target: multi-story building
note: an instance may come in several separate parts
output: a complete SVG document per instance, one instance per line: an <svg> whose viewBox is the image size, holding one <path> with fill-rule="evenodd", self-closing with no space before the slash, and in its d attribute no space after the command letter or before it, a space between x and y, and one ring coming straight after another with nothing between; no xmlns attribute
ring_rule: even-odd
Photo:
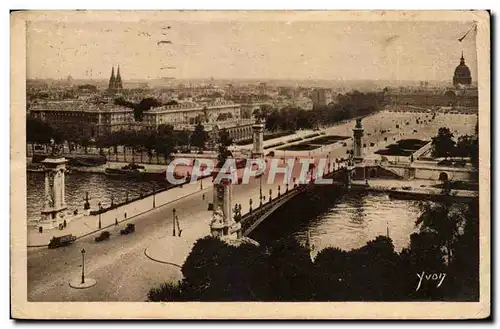
<svg viewBox="0 0 500 329"><path fill-rule="evenodd" d="M82 101L68 100L66 101L51 101L32 105L30 109L30 115L47 122L53 125L67 130L71 130L79 134L93 138L105 134L123 129L128 129L130 125L134 121L133 110L125 107L108 103L93 103Z"/></svg>
<svg viewBox="0 0 500 329"><path fill-rule="evenodd" d="M326 101L326 97L325 90L323 89L313 89L311 93L311 97L314 109L326 106L327 102Z"/></svg>
<svg viewBox="0 0 500 329"><path fill-rule="evenodd" d="M175 105L165 105L158 107L152 108L144 113L143 116L142 124L153 127L163 124L179 125L194 124L198 121L203 123L214 122L218 122L230 120L239 120L241 117L241 106L232 102L222 101L211 102L213 103L200 104L188 102Z"/></svg>
<svg viewBox="0 0 500 329"><path fill-rule="evenodd" d="M75 100L51 101L35 104L30 107L30 115L64 129L69 129L89 138L95 138L113 132L126 129L143 130L141 129L153 130L163 124L173 125L175 129L183 130L187 127L193 127L198 121L207 126L217 126L225 128L234 128L234 133L233 137L237 139L251 138L251 129L235 129L243 125L249 125L248 120L241 119L241 105L230 102L219 101L202 105L195 103L181 103L177 105L167 105L156 107L144 112L141 121L135 121L133 109L110 103L93 103Z"/></svg>

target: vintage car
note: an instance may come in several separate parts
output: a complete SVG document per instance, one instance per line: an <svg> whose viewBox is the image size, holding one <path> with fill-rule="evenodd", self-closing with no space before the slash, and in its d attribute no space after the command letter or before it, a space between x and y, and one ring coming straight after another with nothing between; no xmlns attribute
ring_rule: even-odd
<svg viewBox="0 0 500 329"><path fill-rule="evenodd" d="M120 234L123 235L127 235L134 232L135 230L135 225L133 224L127 224L126 228L121 230L120 229Z"/></svg>
<svg viewBox="0 0 500 329"><path fill-rule="evenodd" d="M109 231L102 231L100 235L95 238L95 242L100 242L106 240L108 240L110 238L111 234Z"/></svg>
<svg viewBox="0 0 500 329"><path fill-rule="evenodd" d="M53 248L57 248L63 246L69 245L70 244L76 240L76 237L70 234L61 236L55 237L53 237L50 241L48 245L48 248L53 249Z"/></svg>

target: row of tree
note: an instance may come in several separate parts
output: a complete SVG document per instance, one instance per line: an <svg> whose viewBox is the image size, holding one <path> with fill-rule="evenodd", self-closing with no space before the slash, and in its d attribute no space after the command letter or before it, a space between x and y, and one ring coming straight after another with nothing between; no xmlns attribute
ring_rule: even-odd
<svg viewBox="0 0 500 329"><path fill-rule="evenodd" d="M383 93L363 93L355 91L339 96L336 103L316 108L312 111L303 110L297 107L293 107L289 106L279 109L274 108L268 105L263 106L254 112L254 116L259 120L265 120L266 124L266 129L270 131L294 131L300 129L312 129L321 126L331 125L342 121L369 114L379 109L385 104Z"/></svg>
<svg viewBox="0 0 500 329"><path fill-rule="evenodd" d="M27 118L27 142L33 144L49 144L52 138L56 144L60 144L66 141L72 151L79 145L86 149L92 145L98 148L111 148L116 154L118 146L124 146L139 151L146 151L151 155L154 150L156 154L168 156L176 150L190 151L193 146L200 151L205 150L209 137L202 124L197 124L193 132L185 131L177 131L170 125L161 125L155 130L122 130L114 132L91 139L74 129L61 127L55 127L44 121L34 118Z"/></svg>
<svg viewBox="0 0 500 329"><path fill-rule="evenodd" d="M416 223L420 231L411 235L411 244L399 253L395 252L391 238L380 236L358 249L346 251L335 248L324 248L312 261L309 250L292 239L281 240L266 246L244 244L238 247L231 246L216 238L206 237L197 241L182 268L183 279L177 283L166 283L151 289L148 294L148 301L377 301L440 300L479 300L479 276L478 203L458 204L451 202L422 204L422 213Z"/></svg>
<svg viewBox="0 0 500 329"><path fill-rule="evenodd" d="M164 105L174 105L179 104L174 100L164 104L152 97L148 97L143 99L137 103L135 103L128 101L123 98L118 98L114 100L115 105L120 105L134 110L134 121L142 121L143 115L144 112L149 110L153 107L158 107Z"/></svg>

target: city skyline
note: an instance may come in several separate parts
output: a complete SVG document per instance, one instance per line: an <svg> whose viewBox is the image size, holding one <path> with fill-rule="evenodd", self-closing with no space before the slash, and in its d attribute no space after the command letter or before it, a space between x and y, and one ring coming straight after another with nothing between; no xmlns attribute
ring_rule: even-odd
<svg viewBox="0 0 500 329"><path fill-rule="evenodd" d="M125 80L152 79L171 77L178 79L200 79L323 80L385 80L408 81L442 81L450 79L463 51L466 64L471 70L473 81L477 81L477 61L475 51L475 34L471 33L462 43L457 40L472 26L473 22L409 22L387 21L363 22L342 21L294 22L287 21L249 22L241 21L217 22L97 22L93 24L79 22L69 23L39 21L27 23L27 78L32 79L63 79L70 75L76 79L108 79L113 66L120 66Z"/></svg>

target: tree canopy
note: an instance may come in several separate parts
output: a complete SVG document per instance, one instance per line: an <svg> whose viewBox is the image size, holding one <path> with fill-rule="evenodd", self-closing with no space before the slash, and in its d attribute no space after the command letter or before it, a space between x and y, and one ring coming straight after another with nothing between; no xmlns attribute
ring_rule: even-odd
<svg viewBox="0 0 500 329"><path fill-rule="evenodd" d="M455 141L453 140L454 136L450 129L445 127L440 127L437 136L432 138L432 155L435 157L450 157L452 154L455 147Z"/></svg>
<svg viewBox="0 0 500 329"><path fill-rule="evenodd" d="M391 238L387 236L379 236L359 248L348 251L330 247L321 250L313 260L308 249L292 238L286 238L259 246L244 244L238 247L228 245L220 239L208 236L197 241L182 267L183 278L178 284L166 284L150 290L147 298L151 301L399 301L448 300L452 298L471 301L479 299L479 265L478 202L468 204L451 204L438 206L428 202L417 222L420 231L411 235L410 245L399 253L395 251ZM439 287L438 280L423 280L419 285L419 275L428 274L447 274ZM462 208L459 212L466 220L457 231L455 212L457 206ZM453 244L453 257L446 259L448 252L442 247Z"/></svg>
<svg viewBox="0 0 500 329"><path fill-rule="evenodd" d="M208 135L204 128L204 126L200 123L198 123L195 127L194 131L193 132L190 137L191 145L198 148L199 150L203 150L205 149L205 145L208 139Z"/></svg>
<svg viewBox="0 0 500 329"><path fill-rule="evenodd" d="M227 148L233 143L232 139L227 131L227 130L224 129L219 131L219 134L217 144L217 158L218 160L217 167L220 168L222 167L228 158L232 157L232 152Z"/></svg>

